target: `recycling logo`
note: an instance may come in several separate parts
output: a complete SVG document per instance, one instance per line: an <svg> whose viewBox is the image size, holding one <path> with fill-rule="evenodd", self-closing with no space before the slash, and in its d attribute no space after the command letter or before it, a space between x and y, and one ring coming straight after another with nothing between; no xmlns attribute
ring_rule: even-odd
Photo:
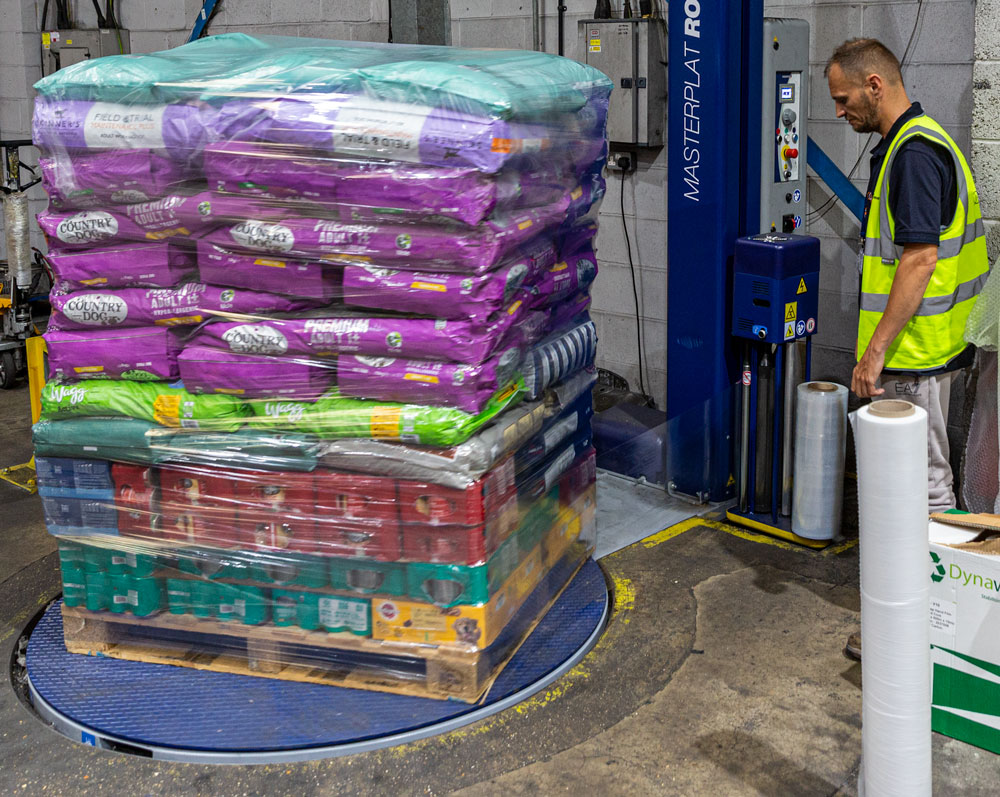
<svg viewBox="0 0 1000 797"><path fill-rule="evenodd" d="M944 567L941 563L940 557L935 552L929 552L932 560L935 566L935 571L931 573L931 580L936 583L940 582L945 578L946 572Z"/></svg>

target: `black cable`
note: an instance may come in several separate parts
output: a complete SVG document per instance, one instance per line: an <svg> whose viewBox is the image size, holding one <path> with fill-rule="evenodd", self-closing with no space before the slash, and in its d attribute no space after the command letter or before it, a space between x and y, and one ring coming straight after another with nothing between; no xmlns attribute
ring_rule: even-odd
<svg viewBox="0 0 1000 797"><path fill-rule="evenodd" d="M41 19L40 27L41 31L45 31L49 5L49 0L44 0Z"/></svg>
<svg viewBox="0 0 1000 797"><path fill-rule="evenodd" d="M620 185L620 196L621 214L630 267L635 306L637 346L637 352L639 364L639 382L640 390L643 396L647 395L644 382L642 337L641 332L642 323L640 314L639 301L636 280L636 272L633 260L624 206L624 192L626 172L622 170Z"/></svg>
<svg viewBox="0 0 1000 797"><path fill-rule="evenodd" d="M103 29L108 28L108 22L101 10L98 0L91 0L97 16L97 24L98 28Z"/></svg>
<svg viewBox="0 0 1000 797"><path fill-rule="evenodd" d="M390 0L387 5L388 5L388 28L387 43L393 43L392 20L392 8L393 4Z"/></svg>
<svg viewBox="0 0 1000 797"><path fill-rule="evenodd" d="M117 16L117 11L114 0L106 0L105 9L105 16L109 27L120 30L121 26Z"/></svg>

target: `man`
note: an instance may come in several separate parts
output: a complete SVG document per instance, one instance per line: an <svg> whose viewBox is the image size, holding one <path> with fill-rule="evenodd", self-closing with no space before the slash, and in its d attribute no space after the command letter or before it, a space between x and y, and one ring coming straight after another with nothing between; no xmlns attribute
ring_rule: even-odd
<svg viewBox="0 0 1000 797"><path fill-rule="evenodd" d="M876 39L852 39L837 47L824 70L838 118L845 118L857 133L880 133L881 139L872 152L860 250L861 284L856 356L851 388L860 398L901 398L924 408L928 415L929 512L940 511L956 506L946 427L951 387L957 374L972 362L974 350L963 341L965 323L989 270L978 196L966 159L945 130L907 97L897 58ZM860 639L853 651L854 634L846 649L860 657Z"/></svg>

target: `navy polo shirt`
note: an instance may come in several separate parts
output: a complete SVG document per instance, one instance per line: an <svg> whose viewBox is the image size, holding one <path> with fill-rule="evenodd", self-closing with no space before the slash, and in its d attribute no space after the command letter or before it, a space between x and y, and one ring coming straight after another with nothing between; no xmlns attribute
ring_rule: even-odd
<svg viewBox="0 0 1000 797"><path fill-rule="evenodd" d="M952 222L957 206L957 196L955 167L948 149L923 137L914 137L901 145L893 161L889 177L889 206L895 222L894 243L898 246L909 244L938 244L941 232ZM871 150L870 173L861 230L863 239L877 181L890 145L904 124L915 117L924 114L920 104L915 102L896 121L887 135ZM923 374L932 375L962 368L972 364L974 348L969 346L944 367Z"/></svg>

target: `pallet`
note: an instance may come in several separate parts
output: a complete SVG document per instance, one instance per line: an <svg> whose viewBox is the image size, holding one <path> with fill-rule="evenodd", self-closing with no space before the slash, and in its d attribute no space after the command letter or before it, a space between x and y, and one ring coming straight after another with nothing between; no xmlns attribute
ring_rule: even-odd
<svg viewBox="0 0 1000 797"><path fill-rule="evenodd" d="M485 696L493 682L558 598L584 562L580 560L572 570L572 574L514 640L482 651L360 638L349 633L335 633L269 625L251 626L191 616L162 613L143 618L62 605L64 637L68 652L234 674L346 687L435 699L452 699L475 704Z"/></svg>

